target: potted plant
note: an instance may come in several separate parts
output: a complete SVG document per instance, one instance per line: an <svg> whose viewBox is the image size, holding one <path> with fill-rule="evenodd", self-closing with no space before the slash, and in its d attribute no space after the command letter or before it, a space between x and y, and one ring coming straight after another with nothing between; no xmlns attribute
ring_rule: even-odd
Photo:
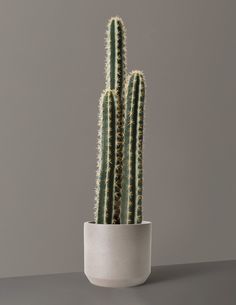
<svg viewBox="0 0 236 305"><path fill-rule="evenodd" d="M144 74L140 71L133 71L127 77L126 66L126 30L120 17L112 17L108 23L106 38L106 88L100 97L99 110L98 154L94 221L84 223L84 271L90 282L98 286L113 287L125 287L139 285L147 279L151 271L151 222L142 221L142 202L143 168L142 162L143 146L143 123L144 115L145 83Z"/></svg>

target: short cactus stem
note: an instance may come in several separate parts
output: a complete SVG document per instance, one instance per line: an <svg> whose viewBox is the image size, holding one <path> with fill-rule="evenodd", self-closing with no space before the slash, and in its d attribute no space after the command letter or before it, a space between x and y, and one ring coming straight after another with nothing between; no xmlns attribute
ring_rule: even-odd
<svg viewBox="0 0 236 305"><path fill-rule="evenodd" d="M96 223L119 224L120 222L120 201L121 193L120 195L121 184L122 156L121 145L123 137L122 134L122 127L121 104L119 99L114 91L110 90L106 90L102 94L99 105L99 122L98 145L98 163L97 170L96 193L95 219Z"/></svg>
<svg viewBox="0 0 236 305"><path fill-rule="evenodd" d="M128 79L126 93L126 107L125 112L124 135L123 170L122 190L121 201L121 223L142 223L142 199L143 171L142 160L143 138L144 103L145 93L145 83L143 73L139 71L135 71L130 74Z"/></svg>
<svg viewBox="0 0 236 305"><path fill-rule="evenodd" d="M116 95L110 90L106 90L102 95L100 99L99 108L99 122L98 145L98 163L97 170L96 193L95 218L96 223L112 223L113 199L115 168L115 163L116 123Z"/></svg>

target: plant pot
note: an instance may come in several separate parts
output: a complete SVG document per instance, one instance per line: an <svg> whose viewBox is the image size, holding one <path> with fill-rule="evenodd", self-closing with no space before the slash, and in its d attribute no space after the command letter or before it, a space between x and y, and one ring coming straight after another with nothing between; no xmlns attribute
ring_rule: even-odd
<svg viewBox="0 0 236 305"><path fill-rule="evenodd" d="M151 222L144 221L140 224L96 224L92 222L84 222L84 271L89 281L94 285L106 287L126 287L139 285L145 282L151 272L151 232L152 226Z"/></svg>

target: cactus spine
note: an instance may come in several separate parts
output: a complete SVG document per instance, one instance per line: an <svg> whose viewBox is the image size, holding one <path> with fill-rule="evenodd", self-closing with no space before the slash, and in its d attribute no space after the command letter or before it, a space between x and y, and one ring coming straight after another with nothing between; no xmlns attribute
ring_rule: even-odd
<svg viewBox="0 0 236 305"><path fill-rule="evenodd" d="M124 130L124 149L123 172L121 207L121 223L142 223L142 157L143 135L143 123L144 109L145 87L143 74L139 71L133 71L130 75L127 82L126 97L125 123Z"/></svg>
<svg viewBox="0 0 236 305"><path fill-rule="evenodd" d="M106 40L106 63L105 67L106 81L106 88L100 99L99 116L98 153L96 192L95 219L96 223L116 224L125 223L142 223L142 159L143 137L143 120L145 89L144 77L141 71L133 71L126 82L126 31L122 20L118 17L114 17L109 20L107 29Z"/></svg>

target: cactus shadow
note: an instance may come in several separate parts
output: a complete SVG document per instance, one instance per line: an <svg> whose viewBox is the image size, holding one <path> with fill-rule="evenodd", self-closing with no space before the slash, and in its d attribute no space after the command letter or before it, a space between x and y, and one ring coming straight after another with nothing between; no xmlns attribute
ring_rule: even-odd
<svg viewBox="0 0 236 305"><path fill-rule="evenodd" d="M162 282L178 280L193 277L197 275L200 275L205 274L211 272L214 267L214 265L210 263L195 263L193 264L184 264L165 266L154 266L153 265L151 274L147 280L145 284L146 285Z"/></svg>

